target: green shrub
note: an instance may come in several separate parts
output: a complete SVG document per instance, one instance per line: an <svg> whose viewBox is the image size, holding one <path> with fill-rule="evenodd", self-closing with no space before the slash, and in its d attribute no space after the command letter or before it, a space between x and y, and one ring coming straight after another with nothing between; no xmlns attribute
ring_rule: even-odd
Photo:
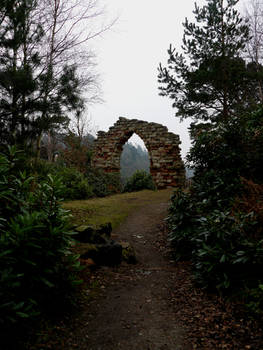
<svg viewBox="0 0 263 350"><path fill-rule="evenodd" d="M58 168L57 175L61 177L61 180L64 186L64 190L63 195L64 199L69 200L74 200L91 198L94 194L92 188L92 187L89 183L87 178L81 173L77 170L73 168L60 167L62 168Z"/></svg>
<svg viewBox="0 0 263 350"><path fill-rule="evenodd" d="M169 237L172 243L176 259L190 259L193 263L195 277L202 286L218 290L222 292L233 292L239 289L256 288L261 278L260 271L263 266L262 229L263 225L262 206L258 201L262 192L260 185L256 185L253 181L262 181L262 173L259 169L259 159L262 159L262 110L256 113L232 118L217 125L208 124L192 125L193 146L188 156L188 161L195 165L195 173L189 193L178 192L173 196L168 220L170 229ZM252 180L248 182L244 177Z"/></svg>
<svg viewBox="0 0 263 350"><path fill-rule="evenodd" d="M58 306L59 302L66 299L78 282L77 275L79 268L79 263L76 256L71 254L72 234L69 224L68 212L61 208L59 199L63 192L63 187L60 179L49 175L45 181L39 183L34 177L28 177L25 172L16 173L17 153L14 148L10 148L8 157L0 153L0 269L1 273L0 282L0 326L2 332L14 325L23 325L25 320L31 321L44 310L51 309Z"/></svg>
<svg viewBox="0 0 263 350"><path fill-rule="evenodd" d="M54 175L58 172L61 167L62 166L57 165L57 163L50 162L46 160L30 158L29 160L28 158L24 165L24 170L26 170L28 174L30 174L37 178L41 181L46 179L49 173L50 174Z"/></svg>
<svg viewBox="0 0 263 350"><path fill-rule="evenodd" d="M155 190L156 188L154 183L152 179L152 176L145 171L143 170L137 170L127 181L124 187L123 192L128 192L139 191L144 189Z"/></svg>
<svg viewBox="0 0 263 350"><path fill-rule="evenodd" d="M200 220L199 232L193 238L196 247L193 253L193 258L195 269L195 275L199 283L203 286L211 288L216 288L221 292L228 291L235 292L246 287L253 288L261 276L261 272L263 265L263 240L256 239L249 233L253 232L256 221L251 212L249 215L241 214L237 217L233 216L231 212L221 212L216 210Z"/></svg>
<svg viewBox="0 0 263 350"><path fill-rule="evenodd" d="M200 286L241 297L252 312L259 314L263 313L262 271L263 267L263 196L262 148L263 144L263 110L261 106L254 112L232 117L219 123L207 123L199 124L195 123L191 124L192 147L187 157L188 164L194 166L194 176L188 194L178 190L172 198L168 221L170 233L169 238L173 246L176 259L186 259L192 262L194 275Z"/></svg>
<svg viewBox="0 0 263 350"><path fill-rule="evenodd" d="M249 289L247 289L246 294L245 294L247 302L246 305L249 311L254 315L256 315L262 317L263 313L263 284L259 281L257 287Z"/></svg>
<svg viewBox="0 0 263 350"><path fill-rule="evenodd" d="M66 167L63 163L59 162L51 163L45 160L32 160L27 162L27 170L32 174L38 177L39 180L44 180L47 176L49 174L60 176L65 188L63 195L64 199L68 200L81 199L86 199L92 197L104 197L121 191L120 177L119 173L106 173L95 168L87 167L85 174L72 167Z"/></svg>
<svg viewBox="0 0 263 350"><path fill-rule="evenodd" d="M243 177L251 180L259 184L263 183L263 174L261 170L263 139L263 108L261 107L254 112L238 116L233 116L227 120L216 125L212 124L191 124L191 132L193 140L193 145L187 157L188 161L195 166L195 178L205 175L207 171L214 171L220 174L226 184L232 183L236 178Z"/></svg>
<svg viewBox="0 0 263 350"><path fill-rule="evenodd" d="M186 260L191 259L194 246L192 242L193 228L195 221L196 214L196 209L189 193L184 192L178 188L174 193L171 198L171 205L169 209L169 215L167 220L169 227L169 241L171 242L174 252L174 256L176 260Z"/></svg>
<svg viewBox="0 0 263 350"><path fill-rule="evenodd" d="M27 161L27 165L26 169L41 181L45 180L50 173L53 176L60 177L64 188L62 195L65 200L84 199L91 198L94 194L92 188L88 180L83 173L72 167L66 167L61 163L52 163L45 160L36 160L32 159Z"/></svg>
<svg viewBox="0 0 263 350"><path fill-rule="evenodd" d="M217 289L221 293L235 293L242 290L244 293L246 289L256 288L261 277L263 265L263 238L259 239L256 233L258 228L260 218L256 212L233 212L232 208L233 204L233 200L224 201L224 198L220 199L220 194L214 195L215 201L213 204L209 199L210 187L206 191L200 192L200 186L196 194L192 188L192 193L185 193L182 191L176 191L173 195L169 212L168 222L169 226L169 238L174 249L174 254L176 259L184 259L193 261L193 271L197 282L202 286L213 290ZM224 210L222 207L222 201L226 206Z"/></svg>
<svg viewBox="0 0 263 350"><path fill-rule="evenodd" d="M104 197L115 193L119 193L121 190L120 174L118 173L107 173L102 171L98 169L89 167L86 172L85 176L87 179L93 190L94 195L97 197Z"/></svg>

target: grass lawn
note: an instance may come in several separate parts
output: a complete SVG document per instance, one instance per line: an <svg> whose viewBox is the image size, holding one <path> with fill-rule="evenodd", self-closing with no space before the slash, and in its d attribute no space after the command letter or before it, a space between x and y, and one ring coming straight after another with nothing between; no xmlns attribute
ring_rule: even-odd
<svg viewBox="0 0 263 350"><path fill-rule="evenodd" d="M134 210L150 202L167 202L172 194L173 189L168 189L164 190L154 191L147 190L136 192L119 194L102 198L95 198L87 200L80 200L64 202L63 207L69 210L73 216L73 223L81 225L83 224L97 226L104 223L111 222L113 228L115 228Z"/></svg>

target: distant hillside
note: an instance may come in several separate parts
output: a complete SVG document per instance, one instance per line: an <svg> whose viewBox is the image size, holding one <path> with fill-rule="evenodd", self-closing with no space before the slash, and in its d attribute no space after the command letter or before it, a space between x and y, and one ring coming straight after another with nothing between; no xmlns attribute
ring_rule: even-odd
<svg viewBox="0 0 263 350"><path fill-rule="evenodd" d="M133 175L133 173L137 170L144 170L148 172L149 174L150 170L150 163L148 154L147 150L141 149L143 148L139 145L134 145L130 143L126 143L123 148L123 150L120 161L121 169L121 176L122 182L125 182L127 178L128 178Z"/></svg>

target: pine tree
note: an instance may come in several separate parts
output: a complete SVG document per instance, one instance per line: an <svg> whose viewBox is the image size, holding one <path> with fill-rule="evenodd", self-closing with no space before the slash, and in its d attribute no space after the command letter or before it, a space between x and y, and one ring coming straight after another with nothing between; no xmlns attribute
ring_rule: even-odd
<svg viewBox="0 0 263 350"><path fill-rule="evenodd" d="M43 34L40 26L29 18L36 5L36 0L24 0L20 1L12 0L1 1L0 10L1 25L0 34L0 138L1 142L16 143L21 143L21 138L26 139L31 132L30 121L30 116L35 113L37 107L34 94L37 89L37 83L34 76L34 70L39 69L40 59L36 46L39 42Z"/></svg>
<svg viewBox="0 0 263 350"><path fill-rule="evenodd" d="M257 78L255 74L242 58L249 35L249 28L235 8L239 0L207 0L207 4L201 8L195 3L194 12L197 23L191 23L186 19L184 24L184 31L182 53L177 52L171 45L168 51L169 58L167 67L159 66L160 95L170 97L173 101L173 107L177 108L177 115L182 119L190 117L196 120L210 121L215 122L228 119L232 115L258 102L255 92L255 82Z"/></svg>
<svg viewBox="0 0 263 350"><path fill-rule="evenodd" d="M18 144L23 147L28 146L39 152L41 140L44 133L55 133L66 129L71 118L76 116L77 120L85 109L86 104L98 101L100 92L97 75L94 69L93 57L87 45L87 41L101 34L112 26L115 21L99 26L94 25L94 21L104 13L97 0L81 0L76 2L69 0L0 0L0 144Z"/></svg>
<svg viewBox="0 0 263 350"><path fill-rule="evenodd" d="M0 19L1 23L0 32L0 144L16 144L23 148L34 145L37 138L45 132L53 132L67 126L69 122L69 115L73 113L81 113L84 107L84 100L82 96L83 81L77 72L77 65L73 64L61 63L61 69L54 73L53 61L47 62L43 48L47 42L41 21L42 17L39 8L38 0L6 0L0 3Z"/></svg>

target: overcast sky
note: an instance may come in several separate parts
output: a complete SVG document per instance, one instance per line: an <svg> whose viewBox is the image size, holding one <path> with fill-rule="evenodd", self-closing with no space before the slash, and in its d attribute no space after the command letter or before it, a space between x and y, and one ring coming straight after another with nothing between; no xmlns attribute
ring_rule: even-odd
<svg viewBox="0 0 263 350"><path fill-rule="evenodd" d="M187 129L189 122L180 123L175 116L175 110L171 108L171 99L158 96L157 68L160 62L165 64L167 60L167 50L170 44L179 49L182 43L183 29L182 23L186 17L193 19L194 0L103 0L108 8L108 17L119 17L116 25L101 38L96 40L94 47L98 63L98 70L101 76L104 104L93 106L91 112L92 119L98 130L106 131L117 121L120 116L159 123L167 126L169 130L179 135L182 142L181 148L183 158L189 149L190 143ZM205 0L196 0L199 5L203 4Z"/></svg>

